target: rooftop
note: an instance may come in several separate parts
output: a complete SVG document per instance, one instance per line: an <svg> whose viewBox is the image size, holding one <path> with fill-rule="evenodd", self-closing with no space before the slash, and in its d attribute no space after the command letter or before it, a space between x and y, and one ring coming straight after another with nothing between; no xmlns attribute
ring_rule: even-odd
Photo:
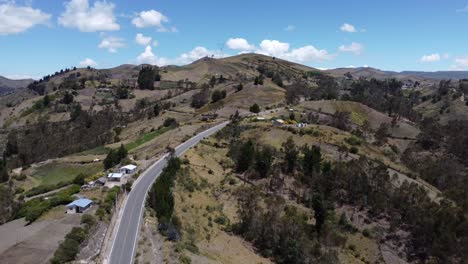
<svg viewBox="0 0 468 264"><path fill-rule="evenodd" d="M132 170L137 168L137 166L130 164L122 167L121 168L121 169L125 169Z"/></svg>
<svg viewBox="0 0 468 264"><path fill-rule="evenodd" d="M91 204L92 204L92 201L88 199L84 198L81 198L81 199L76 200L68 204L67 207L71 207L75 206L82 207L86 207Z"/></svg>
<svg viewBox="0 0 468 264"><path fill-rule="evenodd" d="M123 174L121 173L110 173L109 175L108 173L108 178L119 178L123 177Z"/></svg>

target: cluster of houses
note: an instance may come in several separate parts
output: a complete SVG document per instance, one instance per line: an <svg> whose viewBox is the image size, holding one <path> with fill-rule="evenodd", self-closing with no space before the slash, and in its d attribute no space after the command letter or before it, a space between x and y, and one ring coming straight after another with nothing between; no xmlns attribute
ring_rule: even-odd
<svg viewBox="0 0 468 264"><path fill-rule="evenodd" d="M120 183L125 176L126 175L130 175L135 173L137 169L137 166L130 164L119 168L117 172L108 173L107 177L101 177L93 181L91 181L81 187L83 189L89 189L97 187L101 187L105 186L107 182L111 183ZM84 197L79 197L79 198L70 203L66 205L66 213L82 213L86 211L93 206L93 201Z"/></svg>

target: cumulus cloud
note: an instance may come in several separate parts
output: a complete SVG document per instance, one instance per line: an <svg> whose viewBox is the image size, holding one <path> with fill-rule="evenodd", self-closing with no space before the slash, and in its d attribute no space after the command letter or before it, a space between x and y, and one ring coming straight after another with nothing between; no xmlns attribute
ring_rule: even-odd
<svg viewBox="0 0 468 264"><path fill-rule="evenodd" d="M296 62L304 63L314 61L319 61L328 60L334 57L330 54L325 50L323 49L318 49L311 45L309 45L294 49L290 50L290 44L276 40L264 40L259 44L260 48L255 51L257 53L280 58Z"/></svg>
<svg viewBox="0 0 468 264"><path fill-rule="evenodd" d="M159 44L157 40L154 40L152 44L154 47L157 47Z"/></svg>
<svg viewBox="0 0 468 264"><path fill-rule="evenodd" d="M96 63L93 59L88 58L84 59L85 60L79 62L79 66L82 67L96 67L98 65L97 62Z"/></svg>
<svg viewBox="0 0 468 264"><path fill-rule="evenodd" d="M182 54L176 58L172 58L159 57L154 54L151 46L147 46L144 52L139 55L135 61L139 64L145 64L143 63L155 65L162 66L173 64L180 65L188 64L204 57L209 57L213 56L217 58L221 58L228 56L220 51L210 50L204 47L200 46L196 47L192 50L188 52Z"/></svg>
<svg viewBox="0 0 468 264"><path fill-rule="evenodd" d="M39 24L47 24L51 16L50 14L45 13L38 9L35 9L29 6L18 6L13 2L8 2L1 4L0 2L0 35L13 34L23 32Z"/></svg>
<svg viewBox="0 0 468 264"><path fill-rule="evenodd" d="M356 28L352 25L347 23L344 23L340 28L341 31L346 32L352 33L357 32Z"/></svg>
<svg viewBox="0 0 468 264"><path fill-rule="evenodd" d="M76 28L83 32L110 31L120 30L120 26L116 23L116 18L113 12L115 7L114 3L109 3L105 1L98 1L94 2L93 6L90 6L88 0L72 0L69 2L65 3L65 10L58 19L59 24L69 28Z"/></svg>
<svg viewBox="0 0 468 264"><path fill-rule="evenodd" d="M288 52L290 46L289 43L279 42L281 41L275 40L263 40L260 44L260 50L257 52L265 54L278 57L282 56Z"/></svg>
<svg viewBox="0 0 468 264"><path fill-rule="evenodd" d="M100 48L107 49L108 51L112 53L116 53L120 47L121 48L122 48L126 46L124 39L116 37L110 36L106 36L108 37L103 37L99 45L97 46Z"/></svg>
<svg viewBox="0 0 468 264"><path fill-rule="evenodd" d="M440 61L441 56L440 55L439 53L436 53L428 55L423 55L420 60L422 62L428 63L429 62L435 62Z"/></svg>
<svg viewBox="0 0 468 264"><path fill-rule="evenodd" d="M255 49L255 46L250 44L249 44L247 40L242 38L230 38L226 43L227 47L234 50L250 51Z"/></svg>
<svg viewBox="0 0 468 264"><path fill-rule="evenodd" d="M146 46L145 51L138 56L136 60L138 64L147 64L163 66L160 59L152 52L152 47L150 46Z"/></svg>
<svg viewBox="0 0 468 264"><path fill-rule="evenodd" d="M135 38L135 41L140 45L147 46L151 42L152 38L148 36L144 36L143 34L139 33L138 33Z"/></svg>
<svg viewBox="0 0 468 264"><path fill-rule="evenodd" d="M227 56L228 55L221 52L222 51L214 50L210 50L206 48L201 46L197 46L192 50L190 52L181 54L176 60L176 64L185 64L190 63L204 57L210 57L212 56L216 58L222 58Z"/></svg>
<svg viewBox="0 0 468 264"><path fill-rule="evenodd" d="M177 28L173 26L169 28L165 27L164 24L169 22L169 20L166 16L159 12L155 10L150 10L146 11L141 11L141 12L137 14L137 16L132 19L132 24L136 26L137 28L156 27L159 32L178 32Z"/></svg>
<svg viewBox="0 0 468 264"><path fill-rule="evenodd" d="M353 53L356 55L357 55L361 54L364 48L362 44L354 42L353 42L349 45L342 45L339 47L339 51L342 52L348 52Z"/></svg>

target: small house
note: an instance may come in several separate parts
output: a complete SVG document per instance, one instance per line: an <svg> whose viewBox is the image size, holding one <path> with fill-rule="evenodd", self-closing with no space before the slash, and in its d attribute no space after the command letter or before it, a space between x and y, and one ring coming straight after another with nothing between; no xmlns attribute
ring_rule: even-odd
<svg viewBox="0 0 468 264"><path fill-rule="evenodd" d="M67 211L67 213L82 213L84 212L91 207L93 202L91 200L84 198L80 198L66 205Z"/></svg>
<svg viewBox="0 0 468 264"><path fill-rule="evenodd" d="M131 165L127 165L120 168L120 173L125 174L134 174L132 173L136 172L137 166L130 164Z"/></svg>
<svg viewBox="0 0 468 264"><path fill-rule="evenodd" d="M94 186L104 186L106 182L106 178L105 177L101 177L99 178L94 182Z"/></svg>
<svg viewBox="0 0 468 264"><path fill-rule="evenodd" d="M295 125L297 126L295 127L300 128L304 128L308 125L305 123L299 123Z"/></svg>
<svg viewBox="0 0 468 264"><path fill-rule="evenodd" d="M276 126L281 126L285 124L285 121L281 119L276 119L272 121L273 125Z"/></svg>
<svg viewBox="0 0 468 264"><path fill-rule="evenodd" d="M112 173L108 174L108 177L107 177L109 181L120 182L122 177L123 177L123 174L121 173Z"/></svg>

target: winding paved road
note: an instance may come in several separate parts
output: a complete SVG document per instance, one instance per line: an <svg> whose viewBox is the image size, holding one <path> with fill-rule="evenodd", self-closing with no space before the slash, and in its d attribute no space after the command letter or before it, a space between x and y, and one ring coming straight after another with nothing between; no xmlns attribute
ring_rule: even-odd
<svg viewBox="0 0 468 264"><path fill-rule="evenodd" d="M116 237L112 242L110 255L108 259L110 264L129 264L133 263L133 259L137 242L140 225L142 221L143 211L147 194L153 182L160 174L167 163L165 154L162 158L149 167L146 171L142 173L138 180L134 185L128 197L120 219ZM202 132L176 147L175 152L176 156L180 156L190 148L195 145L201 140L211 135L225 127L230 122L226 121Z"/></svg>

